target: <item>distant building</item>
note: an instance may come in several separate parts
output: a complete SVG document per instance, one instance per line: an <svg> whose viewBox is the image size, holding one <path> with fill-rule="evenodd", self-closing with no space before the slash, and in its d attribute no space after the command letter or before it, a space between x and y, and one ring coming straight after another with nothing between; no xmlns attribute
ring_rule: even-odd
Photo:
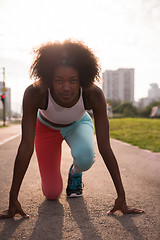
<svg viewBox="0 0 160 240"><path fill-rule="evenodd" d="M160 87L159 89L158 84L154 83L153 83L149 85L151 86L151 87L148 92L148 98L155 101L160 100Z"/></svg>
<svg viewBox="0 0 160 240"><path fill-rule="evenodd" d="M5 96L6 106L6 112L9 118L10 116L11 118L11 88L7 88L6 86ZM0 94L1 96L4 92L3 91L3 82L0 82ZM3 107L1 100L0 103L0 109L4 108Z"/></svg>
<svg viewBox="0 0 160 240"><path fill-rule="evenodd" d="M103 80L103 85L102 87L106 98L108 99L115 100L119 100L122 102L134 102L134 69L129 69L121 68L123 69L113 70L107 70L102 74Z"/></svg>
<svg viewBox="0 0 160 240"><path fill-rule="evenodd" d="M139 99L139 103L138 104L140 108L144 108L146 107L151 103L155 101L160 101L160 88L159 88L157 83L151 83L150 85L151 87L148 92L148 97Z"/></svg>
<svg viewBox="0 0 160 240"><path fill-rule="evenodd" d="M144 108L148 106L152 101L152 100L147 97L145 98L143 98L139 99L138 104L139 109L140 108Z"/></svg>

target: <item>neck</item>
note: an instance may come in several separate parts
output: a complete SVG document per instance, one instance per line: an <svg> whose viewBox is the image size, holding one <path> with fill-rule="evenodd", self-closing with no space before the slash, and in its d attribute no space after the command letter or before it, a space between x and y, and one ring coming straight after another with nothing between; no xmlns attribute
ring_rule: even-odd
<svg viewBox="0 0 160 240"><path fill-rule="evenodd" d="M52 97L56 104L57 104L62 107L67 108L73 107L78 101L80 97L81 93L81 89L79 89L79 93L71 102L65 103L60 100L56 95L56 93L55 93L53 88L51 88L50 91Z"/></svg>

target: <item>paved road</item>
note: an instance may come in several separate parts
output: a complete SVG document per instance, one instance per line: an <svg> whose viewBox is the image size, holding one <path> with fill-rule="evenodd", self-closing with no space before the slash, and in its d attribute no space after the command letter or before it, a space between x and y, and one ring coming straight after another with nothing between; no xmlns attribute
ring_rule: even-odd
<svg viewBox="0 0 160 240"><path fill-rule="evenodd" d="M12 124L8 125L6 127L0 128L0 145L2 145L7 142L15 138L20 135L21 131L21 128L19 124Z"/></svg>
<svg viewBox="0 0 160 240"><path fill-rule="evenodd" d="M13 239L20 240L25 239L29 240L80 239L86 240L117 239L115 240L123 239L128 240L132 239L139 240L159 240L160 238L160 182L160 154L153 153L139 149L115 140L111 140L112 147L117 158L121 171L122 177L126 191L129 205L145 209L146 213L139 215L123 215L119 214L112 216L108 216L107 212L113 204L116 195L112 181L97 150L96 141L95 146L97 161L91 169L83 174L84 190L84 197L76 199L67 199L65 192L68 170L72 162L68 146L64 142L63 146L62 169L64 188L61 196L58 201L47 201L41 191L40 180L35 153L33 156L28 170L22 185L20 196L20 200L26 213L30 215L30 219L20 219L20 218L4 220L0 220L0 240L9 240ZM8 194L11 182L12 171L14 159L20 138L18 137L0 146L0 194L1 198L0 205L0 210L6 209L8 205Z"/></svg>

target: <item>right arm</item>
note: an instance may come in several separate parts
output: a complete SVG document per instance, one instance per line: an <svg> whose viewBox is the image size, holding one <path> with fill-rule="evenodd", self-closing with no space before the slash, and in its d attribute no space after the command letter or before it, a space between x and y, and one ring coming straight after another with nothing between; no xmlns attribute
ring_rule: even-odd
<svg viewBox="0 0 160 240"><path fill-rule="evenodd" d="M33 86L29 86L26 90L24 94L23 101L23 107L22 128L22 136L20 144L18 149L17 154L15 161L13 175L12 186L11 184L9 203L9 208L4 214L0 214L0 218L6 217L6 218L10 217L14 217L17 213L24 217L28 216L24 213L18 200L18 195L20 188L22 182L26 172L32 156L34 149L34 140L36 127L36 123L38 107L37 99L39 99L36 93L36 88L35 90Z"/></svg>

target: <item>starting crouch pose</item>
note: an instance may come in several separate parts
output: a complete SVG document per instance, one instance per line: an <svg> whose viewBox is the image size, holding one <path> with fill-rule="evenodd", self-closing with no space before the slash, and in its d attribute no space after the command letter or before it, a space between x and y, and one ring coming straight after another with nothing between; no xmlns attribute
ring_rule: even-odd
<svg viewBox="0 0 160 240"><path fill-rule="evenodd" d="M129 208L126 203L125 194L117 162L110 145L109 134L109 125L106 110L106 102L103 92L99 87L95 85L95 80L99 79L99 67L97 58L89 48L82 43L77 41L66 40L62 43L58 42L44 44L34 51L35 58L31 67L31 75L35 80L34 84L30 85L25 91L23 101L22 136L15 161L12 185L10 190L9 209L1 214L0 218L9 218L19 214L24 217L28 216L22 209L18 197L20 187L28 166L35 147L40 171L42 186L42 190L47 199L56 199L60 196L62 189L62 179L60 170L61 160L61 149L62 141L65 140L71 149L71 153L73 158L73 163L69 171L68 185L66 191L68 197L77 197L82 196L82 172L88 170L95 161L93 144L94 128L92 120L86 110L93 110L98 148L106 166L109 171L115 186L117 192L117 196L114 206L108 213L111 214L118 210L124 213L142 213L143 210Z"/></svg>

